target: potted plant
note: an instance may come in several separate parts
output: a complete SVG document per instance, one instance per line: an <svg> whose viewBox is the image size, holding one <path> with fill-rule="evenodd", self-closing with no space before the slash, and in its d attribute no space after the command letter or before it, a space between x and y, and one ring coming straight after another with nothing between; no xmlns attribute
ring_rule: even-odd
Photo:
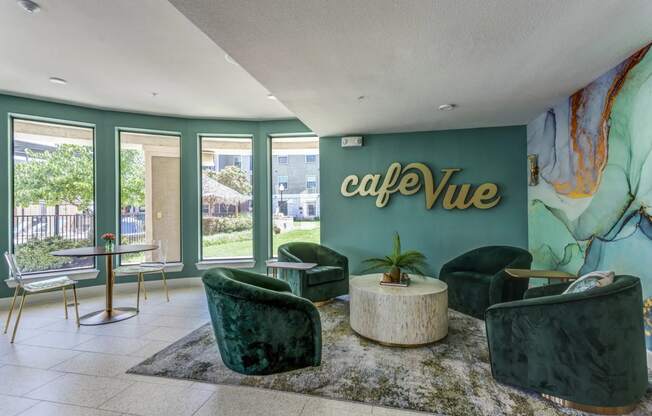
<svg viewBox="0 0 652 416"><path fill-rule="evenodd" d="M393 249L391 254L381 258L368 258L362 262L370 266L364 271L369 271L381 269L388 270L384 274L383 282L400 283L402 276L402 270L406 270L423 276L422 267L426 266L426 257L421 253L415 250L409 250L401 253L401 244L399 234L395 232L393 240Z"/></svg>

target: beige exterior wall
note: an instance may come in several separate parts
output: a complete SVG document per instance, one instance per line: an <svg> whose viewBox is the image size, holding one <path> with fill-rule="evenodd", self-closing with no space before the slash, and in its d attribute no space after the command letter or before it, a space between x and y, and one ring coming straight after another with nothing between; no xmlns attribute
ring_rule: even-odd
<svg viewBox="0 0 652 416"><path fill-rule="evenodd" d="M180 159L176 157L152 156L150 160L151 168L151 175L145 176L151 184L145 186L151 187L150 197L148 201L151 205L146 205L147 218L146 235L148 240L160 240L167 241L167 261L181 261L180 243L181 239L180 232Z"/></svg>

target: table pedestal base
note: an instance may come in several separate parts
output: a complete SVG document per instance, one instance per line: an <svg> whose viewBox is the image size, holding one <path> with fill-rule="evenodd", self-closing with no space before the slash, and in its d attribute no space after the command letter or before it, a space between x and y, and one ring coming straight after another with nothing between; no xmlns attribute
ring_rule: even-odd
<svg viewBox="0 0 652 416"><path fill-rule="evenodd" d="M136 308L130 307L122 307L120 308L113 308L110 313L104 310L93 312L80 317L80 325L90 326L107 324L124 320L131 318L137 315L137 311Z"/></svg>

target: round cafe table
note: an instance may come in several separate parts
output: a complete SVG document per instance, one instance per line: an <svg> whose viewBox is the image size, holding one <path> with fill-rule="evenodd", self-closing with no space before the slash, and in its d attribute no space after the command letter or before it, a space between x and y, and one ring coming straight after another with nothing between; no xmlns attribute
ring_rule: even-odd
<svg viewBox="0 0 652 416"><path fill-rule="evenodd" d="M136 308L130 307L113 307L113 284L114 280L113 265L113 256L117 255L142 252L155 250L159 247L155 245L114 245L112 249L108 250L103 246L86 247L54 251L49 255L64 257L99 257L104 256L106 259L107 274L105 295L106 299L106 304L105 309L93 312L80 317L80 325L98 325L111 323L121 321L133 317L137 314Z"/></svg>

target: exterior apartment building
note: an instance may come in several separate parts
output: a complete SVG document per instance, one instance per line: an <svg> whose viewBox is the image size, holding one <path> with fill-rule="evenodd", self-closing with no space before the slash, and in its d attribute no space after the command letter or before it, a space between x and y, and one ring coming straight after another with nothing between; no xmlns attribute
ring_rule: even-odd
<svg viewBox="0 0 652 416"><path fill-rule="evenodd" d="M318 149L298 149L286 154L272 154L272 173L271 177L273 190L272 209L275 214L281 213L286 216L299 220L312 220L320 217L319 190L320 185L319 174L319 158Z"/></svg>

